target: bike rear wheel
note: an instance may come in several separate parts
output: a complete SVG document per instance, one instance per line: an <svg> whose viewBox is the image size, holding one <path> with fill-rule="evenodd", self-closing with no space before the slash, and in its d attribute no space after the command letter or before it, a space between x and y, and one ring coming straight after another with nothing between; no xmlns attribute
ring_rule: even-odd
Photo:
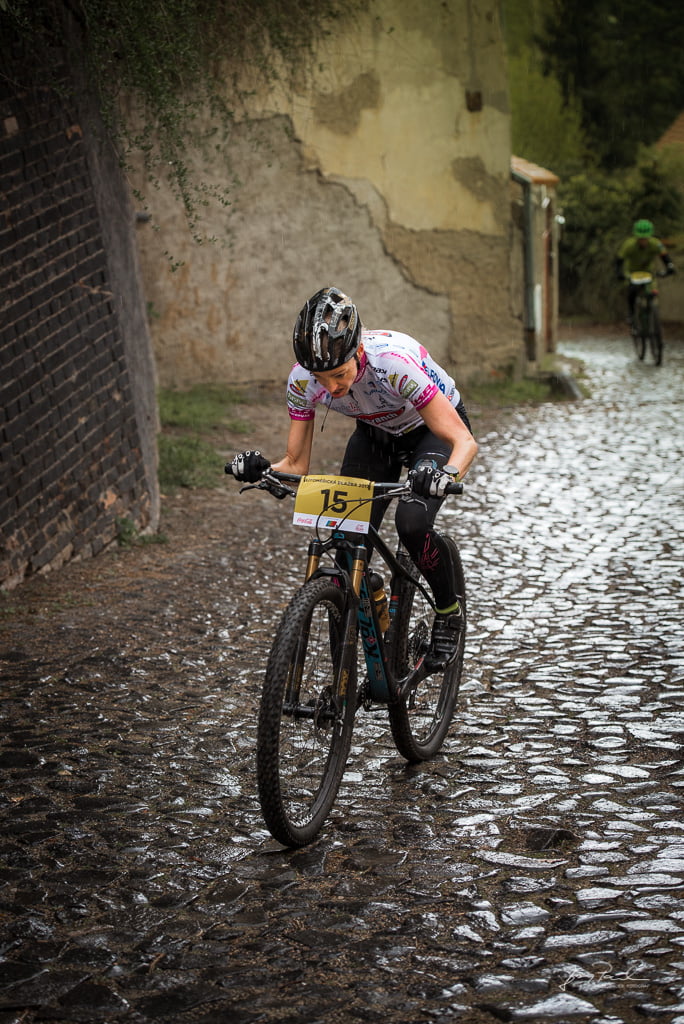
<svg viewBox="0 0 684 1024"><path fill-rule="evenodd" d="M388 706L391 729L395 744L400 754L410 762L417 762L431 758L440 750L451 725L462 673L466 625L466 604L464 574L458 549L450 538L444 538L450 546L457 582L457 588L463 614L463 626L456 655L446 668L425 678L405 700ZM427 599L414 583L402 579L399 588L397 608L392 628L391 655L393 670L398 677L404 677L429 648L434 611ZM417 571L407 557L404 564L416 579Z"/></svg>
<svg viewBox="0 0 684 1024"><path fill-rule="evenodd" d="M647 326L644 315L642 310L638 309L635 314L635 322L633 328L633 338L636 354L639 360L643 361L646 352L647 332Z"/></svg>
<svg viewBox="0 0 684 1024"><path fill-rule="evenodd" d="M264 819L273 837L285 846L300 847L312 841L319 831L335 800L349 753L356 703L356 659L340 681L337 677L343 643L344 591L329 578L308 581L292 599L282 618L270 653L262 694L258 726L256 759L259 798Z"/></svg>
<svg viewBox="0 0 684 1024"><path fill-rule="evenodd" d="M662 362L663 347L662 332L659 310L655 305L652 309L652 313L649 342L655 366L660 366Z"/></svg>

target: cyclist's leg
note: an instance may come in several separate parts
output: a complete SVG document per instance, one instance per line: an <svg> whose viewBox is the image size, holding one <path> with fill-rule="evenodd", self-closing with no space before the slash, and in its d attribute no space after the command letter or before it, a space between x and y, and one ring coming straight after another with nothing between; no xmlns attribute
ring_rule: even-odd
<svg viewBox="0 0 684 1024"><path fill-rule="evenodd" d="M632 325L632 335L636 353L639 360L643 360L645 356L648 332L647 316L645 315L646 307L645 305L646 301L643 286L635 289L634 307Z"/></svg>
<svg viewBox="0 0 684 1024"><path fill-rule="evenodd" d="M413 561L430 586L438 610L443 611L454 609L458 601L457 585L449 545L434 527L434 521L444 499L428 499L408 498L400 501L397 506L395 520L398 534ZM426 430L410 454L409 468L413 468L424 460L432 461L437 469L446 464L451 452L451 446Z"/></svg>
<svg viewBox="0 0 684 1024"><path fill-rule="evenodd" d="M413 763L431 757L439 750L449 730L457 698L463 664L466 624L465 582L458 549L451 540L434 529L435 516L441 504L440 500L407 499L399 502L396 512L397 529L412 559L431 589L437 608L443 612L434 614L425 594L417 585L402 581L398 588L394 627L395 633L390 649L393 670L402 679L419 663L429 672L406 698L389 705L389 714L393 737L400 753ZM424 459L429 459L441 468L452 454L450 446L425 430L415 436L408 461L411 468Z"/></svg>
<svg viewBox="0 0 684 1024"><path fill-rule="evenodd" d="M634 285L630 282L627 293L628 315L628 322L632 328L635 326L635 309L636 299L638 292L638 286Z"/></svg>
<svg viewBox="0 0 684 1024"><path fill-rule="evenodd" d="M453 542L434 529L435 518L443 499L408 499L399 501L396 513L397 532L415 564L431 588L437 613L432 624L430 661L441 667L452 662L462 647L462 633L464 622L463 594L456 567ZM438 468L444 466L451 453L451 446L426 430L412 453L411 468L425 460L429 460Z"/></svg>
<svg viewBox="0 0 684 1024"><path fill-rule="evenodd" d="M651 346L654 362L656 366L662 365L663 347L662 325L661 323L659 302L655 300L652 306L652 317Z"/></svg>

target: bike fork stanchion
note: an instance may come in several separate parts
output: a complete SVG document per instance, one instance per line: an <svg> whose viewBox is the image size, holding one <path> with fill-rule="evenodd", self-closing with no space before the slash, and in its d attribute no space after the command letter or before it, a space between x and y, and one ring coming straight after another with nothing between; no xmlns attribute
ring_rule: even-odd
<svg viewBox="0 0 684 1024"><path fill-rule="evenodd" d="M305 581L309 579L318 568L320 563L320 559L323 551L323 544L317 537L310 541L308 549L308 557L305 577Z"/></svg>

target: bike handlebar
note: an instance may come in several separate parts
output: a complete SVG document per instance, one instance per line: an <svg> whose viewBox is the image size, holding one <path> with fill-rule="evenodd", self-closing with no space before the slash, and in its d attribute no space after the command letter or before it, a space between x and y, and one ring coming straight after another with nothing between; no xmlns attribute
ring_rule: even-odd
<svg viewBox="0 0 684 1024"><path fill-rule="evenodd" d="M270 469L264 472L260 481L251 485L258 487L263 485L268 490L269 482L276 487L278 482L287 483L299 483L304 475L283 473ZM389 495L392 491L396 491L397 495L411 492L410 484L406 480L402 482L389 482L375 481L374 486L375 490L381 494ZM447 485L445 493L449 495L459 495L463 493L463 482L454 482ZM225 473L234 476L232 463L225 463Z"/></svg>
<svg viewBox="0 0 684 1024"><path fill-rule="evenodd" d="M285 474L270 468L264 471L261 479L270 476L275 478L280 481L285 482L298 483L302 479L302 475L296 474ZM232 462L227 462L224 467L224 470L227 475L234 475L233 466ZM235 477L236 481L239 478Z"/></svg>

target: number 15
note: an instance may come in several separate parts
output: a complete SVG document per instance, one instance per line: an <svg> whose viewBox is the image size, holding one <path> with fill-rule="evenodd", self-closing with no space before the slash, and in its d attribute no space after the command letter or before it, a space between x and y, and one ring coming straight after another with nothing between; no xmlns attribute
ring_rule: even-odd
<svg viewBox="0 0 684 1024"><path fill-rule="evenodd" d="M340 514L346 511L347 505L347 497L348 491L339 489L340 490L320 489L324 499L323 511L331 510L336 513Z"/></svg>

